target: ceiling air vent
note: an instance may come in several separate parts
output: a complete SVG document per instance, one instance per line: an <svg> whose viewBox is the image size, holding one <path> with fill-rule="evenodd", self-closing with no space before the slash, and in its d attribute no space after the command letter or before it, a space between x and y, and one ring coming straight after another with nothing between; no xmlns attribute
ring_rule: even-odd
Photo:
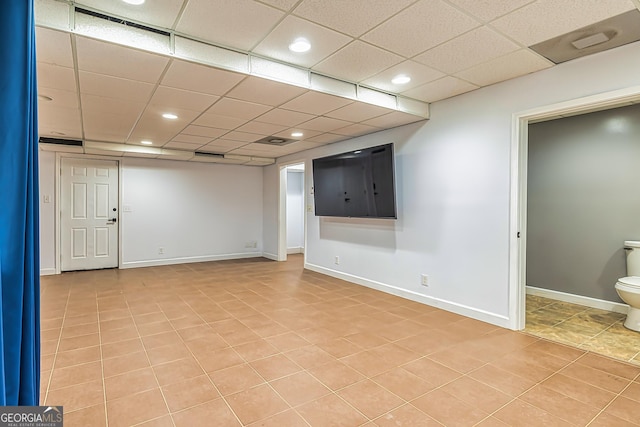
<svg viewBox="0 0 640 427"><path fill-rule="evenodd" d="M640 11L635 9L574 31L537 44L530 47L534 51L557 64L614 48L640 40Z"/></svg>
<svg viewBox="0 0 640 427"><path fill-rule="evenodd" d="M194 153L196 157L219 158L222 159L224 159L224 154L197 151Z"/></svg>
<svg viewBox="0 0 640 427"><path fill-rule="evenodd" d="M280 137L273 136L269 136L260 139L256 141L253 142L255 143L264 144L274 146L282 146L287 145L296 141L296 140L292 139L288 139Z"/></svg>
<svg viewBox="0 0 640 427"><path fill-rule="evenodd" d="M72 146L83 146L83 144L82 140L65 139L59 138L44 137L40 137L39 139L39 143L52 144Z"/></svg>
<svg viewBox="0 0 640 427"><path fill-rule="evenodd" d="M74 12L106 20L115 23L151 32L169 37L170 33L169 32L150 27L126 20L82 8L76 7Z"/></svg>

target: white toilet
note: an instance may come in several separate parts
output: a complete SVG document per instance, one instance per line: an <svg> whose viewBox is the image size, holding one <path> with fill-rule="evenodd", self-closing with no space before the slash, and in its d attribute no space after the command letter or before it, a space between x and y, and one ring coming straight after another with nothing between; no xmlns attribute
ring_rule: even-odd
<svg viewBox="0 0 640 427"><path fill-rule="evenodd" d="M624 241L624 247L626 254L626 261L628 277L619 278L615 286L617 292L621 299L630 306L624 326L629 329L640 332L640 241Z"/></svg>

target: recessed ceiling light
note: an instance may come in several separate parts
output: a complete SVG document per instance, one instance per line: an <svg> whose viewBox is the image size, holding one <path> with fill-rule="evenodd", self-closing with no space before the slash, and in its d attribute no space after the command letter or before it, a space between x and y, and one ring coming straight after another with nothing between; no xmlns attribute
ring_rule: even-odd
<svg viewBox="0 0 640 427"><path fill-rule="evenodd" d="M133 5L140 5L144 3L146 1L144 0L121 0L124 2Z"/></svg>
<svg viewBox="0 0 640 427"><path fill-rule="evenodd" d="M301 132L295 132L291 133L291 136L294 137L299 137L303 136L303 133Z"/></svg>
<svg viewBox="0 0 640 427"><path fill-rule="evenodd" d="M142 140L140 143L144 145L153 145L153 142L151 141L146 140Z"/></svg>
<svg viewBox="0 0 640 427"><path fill-rule="evenodd" d="M39 100L49 102L53 100L53 98L45 95L38 95L38 98Z"/></svg>
<svg viewBox="0 0 640 427"><path fill-rule="evenodd" d="M305 38L300 37L296 39L289 45L289 49L294 52L298 53L302 53L308 51L311 47L311 45L309 41Z"/></svg>
<svg viewBox="0 0 640 427"><path fill-rule="evenodd" d="M166 113L162 114L162 118L163 116L164 118L174 120L178 118L178 116L174 114L170 113Z"/></svg>
<svg viewBox="0 0 640 427"><path fill-rule="evenodd" d="M411 78L408 76L404 74L399 74L392 79L392 83L395 84L402 85L400 84L405 84L411 81Z"/></svg>

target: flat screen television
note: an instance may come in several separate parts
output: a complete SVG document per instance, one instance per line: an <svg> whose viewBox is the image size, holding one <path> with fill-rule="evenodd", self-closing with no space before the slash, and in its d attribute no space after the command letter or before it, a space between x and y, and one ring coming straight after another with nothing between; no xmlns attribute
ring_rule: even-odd
<svg viewBox="0 0 640 427"><path fill-rule="evenodd" d="M356 150L326 157L313 159L313 177L315 212L315 216L371 218L397 218L395 195L394 164L394 156L393 143Z"/></svg>

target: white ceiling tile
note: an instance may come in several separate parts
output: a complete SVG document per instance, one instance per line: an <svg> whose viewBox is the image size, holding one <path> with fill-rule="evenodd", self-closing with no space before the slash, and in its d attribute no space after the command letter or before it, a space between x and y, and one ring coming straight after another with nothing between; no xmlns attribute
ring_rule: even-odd
<svg viewBox="0 0 640 427"><path fill-rule="evenodd" d="M336 134L355 137L358 136L368 134L379 131L380 129L372 126L366 125L359 123L353 124L345 127L333 130L332 132Z"/></svg>
<svg viewBox="0 0 640 427"><path fill-rule="evenodd" d="M140 51L119 45L115 45L75 35L79 70L114 76L143 82L156 83L170 60L162 56Z"/></svg>
<svg viewBox="0 0 640 427"><path fill-rule="evenodd" d="M292 16L288 16L265 38L252 51L261 55L305 67L310 68L353 40L352 38L318 25L306 20ZM298 37L305 37L311 43L311 49L303 54L290 51L287 47Z"/></svg>
<svg viewBox="0 0 640 427"><path fill-rule="evenodd" d="M423 53L413 58L417 61L439 69L450 74L460 71L520 49L518 45L492 30L487 27L480 27Z"/></svg>
<svg viewBox="0 0 640 427"><path fill-rule="evenodd" d="M79 71L79 77L80 89L82 94L93 95L143 103L148 102L155 87L155 85L147 83L99 74L83 71Z"/></svg>
<svg viewBox="0 0 640 427"><path fill-rule="evenodd" d="M281 108L314 115L321 115L354 102L351 100L331 95L318 92L310 91L292 100L281 106Z"/></svg>
<svg viewBox="0 0 640 427"><path fill-rule="evenodd" d="M477 85L484 86L499 82L544 69L555 65L548 60L526 49L523 49L507 55L479 65L456 74L456 76Z"/></svg>
<svg viewBox="0 0 640 427"><path fill-rule="evenodd" d="M632 0L539 0L492 22L492 26L526 46L530 46L539 42L544 41L636 8Z"/></svg>
<svg viewBox="0 0 640 427"><path fill-rule="evenodd" d="M38 105L45 105L49 108L68 108L79 109L78 96L76 92L49 88L38 88L38 94L50 97L53 101L49 101L38 99Z"/></svg>
<svg viewBox="0 0 640 427"><path fill-rule="evenodd" d="M262 0L263 2L268 4L279 9L286 11L288 11L295 6L295 5L300 0Z"/></svg>
<svg viewBox="0 0 640 427"><path fill-rule="evenodd" d="M371 104L359 102L355 102L344 107L332 111L326 114L327 117L335 118L352 122L359 122L388 113L391 110Z"/></svg>
<svg viewBox="0 0 640 427"><path fill-rule="evenodd" d="M323 143L320 143L308 141L301 141L293 143L281 147L282 149L280 153L277 154L280 156L295 153L306 150L312 149L324 145Z"/></svg>
<svg viewBox="0 0 640 427"><path fill-rule="evenodd" d="M155 105L163 108L168 112L172 109L181 109L202 112L208 108L220 98L217 96L190 91L177 89L164 86L159 86L155 92L150 102L151 105Z"/></svg>
<svg viewBox="0 0 640 427"><path fill-rule="evenodd" d="M194 124L202 126L212 127L229 130L234 129L240 126L248 121L248 119L243 119L232 117L213 114L207 112L194 121Z"/></svg>
<svg viewBox="0 0 640 427"><path fill-rule="evenodd" d="M245 78L245 75L179 60L173 60L162 80L161 84L165 86L208 94L215 95L223 95Z"/></svg>
<svg viewBox="0 0 640 427"><path fill-rule="evenodd" d="M252 142L260 139L266 136L270 136L267 134L259 134L251 133L236 131L232 131L224 135L224 139L236 141L247 142Z"/></svg>
<svg viewBox="0 0 640 427"><path fill-rule="evenodd" d="M125 17L129 20L136 21L165 28L172 28L173 25L182 7L183 0L155 0L146 2L140 5L133 5L120 1L90 0L81 0L76 2L99 10L111 15ZM83 6L76 4L80 7Z"/></svg>
<svg viewBox="0 0 640 427"><path fill-rule="evenodd" d="M187 135L199 136L203 137L216 138L221 136L228 132L228 130L223 129L200 126L190 125L184 129L180 134Z"/></svg>
<svg viewBox="0 0 640 427"><path fill-rule="evenodd" d="M263 123L255 121L252 121L236 129L238 131L264 135L273 135L286 129L286 126Z"/></svg>
<svg viewBox="0 0 640 427"><path fill-rule="evenodd" d="M66 67L74 67L70 34L41 27L36 27L36 37L37 61L50 64Z"/></svg>
<svg viewBox="0 0 640 427"><path fill-rule="evenodd" d="M248 77L227 93L228 97L260 104L273 106L277 106L294 98L306 92L307 89L253 76Z"/></svg>
<svg viewBox="0 0 640 427"><path fill-rule="evenodd" d="M172 140L172 142L188 143L196 145L203 145L208 143L211 141L211 137L206 137L184 134L182 133L175 136Z"/></svg>
<svg viewBox="0 0 640 427"><path fill-rule="evenodd" d="M477 21L441 0L421 0L364 35L361 39L402 55L406 57L410 57L417 54L479 26Z"/></svg>
<svg viewBox="0 0 640 427"><path fill-rule="evenodd" d="M170 141L163 146L163 148L177 149L182 150L194 151L200 148L203 144L188 143L184 142Z"/></svg>
<svg viewBox="0 0 640 427"><path fill-rule="evenodd" d="M284 12L252 0L218 0L214 2L207 0L189 0L176 29L180 32L222 45L247 51L252 49L277 23L284 16Z"/></svg>
<svg viewBox="0 0 640 427"><path fill-rule="evenodd" d="M160 156L157 154L142 153L130 152L124 152L122 157L128 157L147 158L157 158Z"/></svg>
<svg viewBox="0 0 640 427"><path fill-rule="evenodd" d="M300 112L276 108L256 118L257 121L286 126L294 126L314 118L314 115Z"/></svg>
<svg viewBox="0 0 640 427"><path fill-rule="evenodd" d="M381 49L375 46L356 40L313 67L315 71L355 82L359 82L401 62L403 58L386 50Z"/></svg>
<svg viewBox="0 0 640 427"><path fill-rule="evenodd" d="M272 108L265 105L227 98L222 98L207 111L207 114L215 114L249 120L254 118L270 110Z"/></svg>
<svg viewBox="0 0 640 427"><path fill-rule="evenodd" d="M489 22L500 16L504 15L517 9L527 4L534 2L536 0L448 0L484 22Z"/></svg>
<svg viewBox="0 0 640 427"><path fill-rule="evenodd" d="M329 132L339 128L342 128L353 123L347 121L335 119L327 117L318 117L307 122L303 123L299 126L302 129L306 129L318 131L323 132Z"/></svg>
<svg viewBox="0 0 640 427"><path fill-rule="evenodd" d="M336 142L341 141L346 139L348 138L343 135L339 135L330 133L325 133L308 139L307 141L322 144L327 144Z"/></svg>
<svg viewBox="0 0 640 427"><path fill-rule="evenodd" d="M69 91L77 91L74 69L65 67L37 62L38 86L42 88L51 88Z"/></svg>
<svg viewBox="0 0 640 427"><path fill-rule="evenodd" d="M454 96L477 89L478 86L451 76L446 76L446 77L410 90L403 93L405 95L409 97L427 102L432 102Z"/></svg>
<svg viewBox="0 0 640 427"><path fill-rule="evenodd" d="M39 135L46 135L59 138L82 138L82 127L79 109L49 105L43 103L39 103L38 108L38 129Z"/></svg>
<svg viewBox="0 0 640 427"><path fill-rule="evenodd" d="M83 114L82 118L85 138L91 140L124 143L134 125L137 118L127 115L100 112L100 113L83 109Z"/></svg>
<svg viewBox="0 0 640 427"><path fill-rule="evenodd" d="M294 10L294 14L341 32L357 37L379 24L389 17L395 14L416 0L348 0L305 0Z"/></svg>
<svg viewBox="0 0 640 427"><path fill-rule="evenodd" d="M81 99L83 111L89 111L98 114L103 113L107 114L112 113L133 118L135 120L140 116L144 109L146 104L143 102L133 102L129 100L99 96L87 94L82 94Z"/></svg>
<svg viewBox="0 0 640 427"><path fill-rule="evenodd" d="M424 119L417 117L413 115L398 111L395 111L363 122L361 123L365 124L383 129L393 128L399 126L419 121Z"/></svg>
<svg viewBox="0 0 640 427"><path fill-rule="evenodd" d="M213 152L220 152L225 153L231 150L247 145L247 142L229 140L225 139L216 139L210 143L202 147L201 147L200 151Z"/></svg>
<svg viewBox="0 0 640 427"><path fill-rule="evenodd" d="M440 78L444 76L442 72L418 63L414 61L408 60L394 66L362 82L363 84L385 91L393 93L410 89ZM409 83L401 85L394 84L391 80L399 74L403 74L408 76L412 79Z"/></svg>

